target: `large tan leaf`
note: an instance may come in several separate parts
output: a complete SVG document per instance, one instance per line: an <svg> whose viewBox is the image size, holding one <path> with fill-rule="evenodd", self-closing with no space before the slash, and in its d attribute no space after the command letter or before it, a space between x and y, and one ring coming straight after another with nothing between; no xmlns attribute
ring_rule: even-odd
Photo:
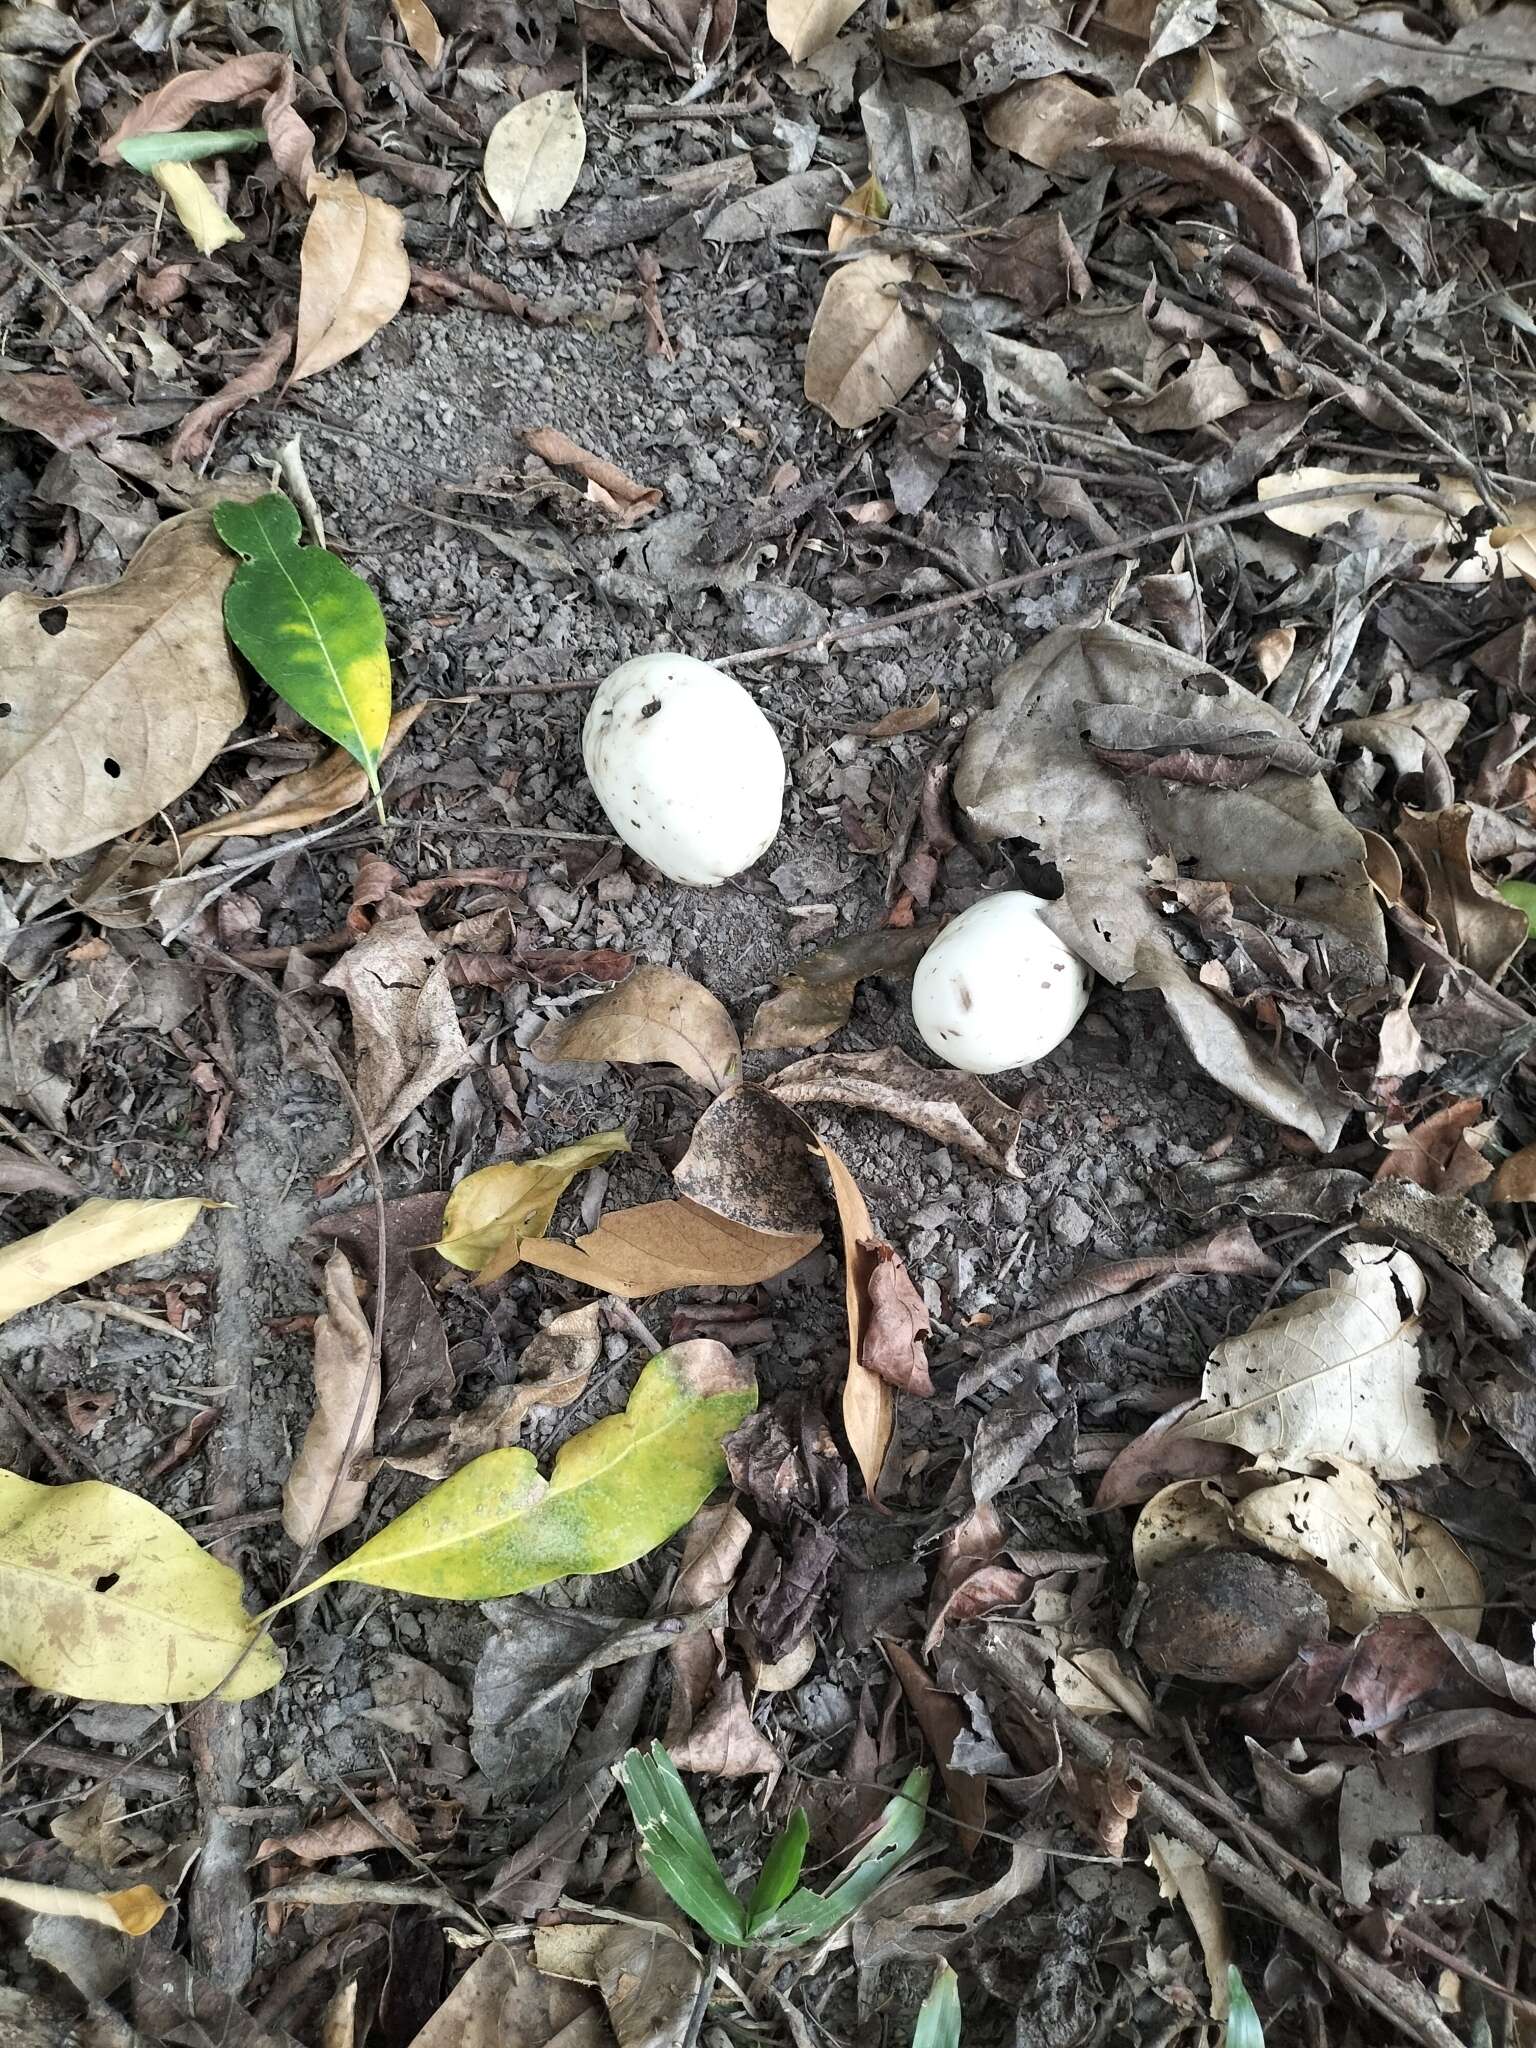
<svg viewBox="0 0 1536 2048"><path fill-rule="evenodd" d="M1369 1245L1345 1247L1345 1267L1327 1285L1262 1315L1247 1332L1219 1344L1206 1366L1201 1401L1172 1432L1235 1446L1293 1469L1307 1469L1306 1460L1327 1457L1367 1466L1381 1478L1406 1478L1434 1464L1440 1455L1436 1432L1418 1381L1418 1313L1427 1289L1422 1271L1407 1253Z"/></svg>
<svg viewBox="0 0 1536 2048"><path fill-rule="evenodd" d="M362 193L350 172L327 178L316 177L312 184L313 210L301 245L297 343L290 384L308 378L360 349L401 309L410 285L410 266L404 247L404 218L396 208Z"/></svg>
<svg viewBox="0 0 1536 2048"><path fill-rule="evenodd" d="M710 992L688 977L662 965L641 964L626 980L576 1011L544 1027L532 1049L538 1058L550 1061L612 1061L635 1064L662 1063L673 1065L717 1095L740 1079L740 1041L726 1010Z"/></svg>
<svg viewBox="0 0 1536 2048"><path fill-rule="evenodd" d="M1476 534L1473 546L1463 545L1472 535L1463 525L1470 515L1488 512L1477 489L1464 478L1442 474L1429 479L1419 472L1363 472L1311 466L1260 477L1256 493L1261 502L1316 488L1340 487L1340 494L1314 504L1271 508L1265 515L1284 530L1309 539L1351 521L1363 540L1379 545L1405 541L1431 550L1419 567L1420 580L1460 583L1485 583L1501 571L1516 573L1530 560L1531 534L1536 525L1536 505L1526 500L1512 508L1511 522ZM1394 495L1393 485L1423 486L1431 480L1441 502L1440 508L1420 498Z"/></svg>
<svg viewBox="0 0 1536 2048"><path fill-rule="evenodd" d="M245 714L245 695L224 630L222 604L236 564L203 512L170 519L149 535L118 582L53 598L17 592L0 600L0 699L8 708L0 723L0 857L31 862L74 854L142 824L192 785Z"/></svg>
<svg viewBox="0 0 1536 2048"><path fill-rule="evenodd" d="M1361 1466L1343 1463L1325 1477L1300 1479L1266 1488L1245 1498L1234 1510L1234 1527L1255 1543L1279 1557L1320 1567L1340 1590L1328 1599L1335 1628L1353 1635L1384 1614L1424 1611L1437 1623L1475 1637L1480 1625L1484 1595L1478 1570L1440 1523L1410 1510L1399 1510Z"/></svg>
<svg viewBox="0 0 1536 2048"><path fill-rule="evenodd" d="M523 1263L557 1272L584 1285L626 1297L637 1297L688 1286L749 1286L793 1267L821 1242L820 1231L793 1234L760 1231L738 1224L684 1199L640 1206L606 1215L597 1230L568 1244L543 1238L524 1242Z"/></svg>
<svg viewBox="0 0 1536 2048"><path fill-rule="evenodd" d="M869 1282L879 1259L880 1243L858 1183L839 1155L824 1140L816 1149L829 1171L843 1239L849 1355L842 1400L844 1426L871 1501L875 1499L881 1471L894 1433L895 1390L889 1382L862 1363L861 1354L870 1317Z"/></svg>
<svg viewBox="0 0 1536 2048"><path fill-rule="evenodd" d="M794 63L801 63L833 40L845 23L857 12L863 0L768 0L766 17L769 32Z"/></svg>
<svg viewBox="0 0 1536 2048"><path fill-rule="evenodd" d="M497 122L486 145L483 173L487 190L504 226L513 230L529 229L564 205L574 188L586 154L586 131L574 94L566 91L546 91L516 105Z"/></svg>
<svg viewBox="0 0 1536 2048"><path fill-rule="evenodd" d="M182 1241L204 1208L218 1205L190 1198L119 1200L93 1198L43 1230L0 1248L0 1323L118 1265L173 1248Z"/></svg>
<svg viewBox="0 0 1536 2048"><path fill-rule="evenodd" d="M935 329L903 308L897 295L899 286L916 283L939 289L942 281L932 267L904 256L870 253L836 271L828 281L812 324L805 357L804 388L807 399L828 413L838 425L850 429L867 425L906 394L933 362L940 343Z"/></svg>
<svg viewBox="0 0 1536 2048"><path fill-rule="evenodd" d="M354 1460L371 1453L380 1395L380 1367L369 1322L359 1302L353 1271L343 1252L333 1252L325 1268L326 1308L316 1322L314 1337L315 1409L283 1490L283 1527L295 1546L322 1539L348 1525L362 1509L368 1482L351 1477Z"/></svg>
<svg viewBox="0 0 1536 2048"><path fill-rule="evenodd" d="M93 1480L61 1486L41 1485L0 1469L0 1657L30 1685L66 1696L131 1704L161 1704L197 1699L218 1686L226 1699L247 1699L276 1684L283 1661L267 1641L255 1642L256 1625L243 1609L240 1579L160 1510L121 1488Z"/></svg>

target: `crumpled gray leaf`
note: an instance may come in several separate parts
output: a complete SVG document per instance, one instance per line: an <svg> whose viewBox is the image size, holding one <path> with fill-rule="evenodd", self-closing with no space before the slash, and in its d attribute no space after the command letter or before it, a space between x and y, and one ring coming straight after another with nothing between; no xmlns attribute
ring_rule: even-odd
<svg viewBox="0 0 1536 2048"><path fill-rule="evenodd" d="M15 996L0 1011L0 1104L25 1111L62 1135L66 1113L89 1048L102 1027L134 994L133 968L115 954L107 954L38 994L31 1002Z"/></svg>
<svg viewBox="0 0 1536 2048"><path fill-rule="evenodd" d="M1147 890L1148 864L1156 856L1172 857L1196 878L1246 886L1264 903L1315 917L1385 969L1385 935L1364 865L1364 841L1338 810L1323 778L1270 772L1243 788L1223 789L1122 778L1096 761L1082 739L1086 717L1096 706L1128 705L1229 732L1239 726L1299 745L1302 737L1288 718L1206 664L1145 636L1109 625L1060 628L994 681L995 710L973 721L959 756L953 792L983 839L1026 839L1059 869L1065 895L1045 913L1048 923L1094 970L1117 984L1159 989L1196 1060L1237 1097L1330 1150L1348 1114L1319 1077L1296 1076L1260 1043L1187 968Z"/></svg>
<svg viewBox="0 0 1536 2048"><path fill-rule="evenodd" d="M810 169L747 192L715 213L703 231L705 240L718 243L760 242L770 234L798 233L826 228L836 207L846 198L847 185L836 169Z"/></svg>
<svg viewBox="0 0 1536 2048"><path fill-rule="evenodd" d="M953 228L964 211L970 183L971 149L968 125L958 102L935 80L890 66L859 101L870 152L871 167L891 207L891 217L905 227L942 232Z"/></svg>

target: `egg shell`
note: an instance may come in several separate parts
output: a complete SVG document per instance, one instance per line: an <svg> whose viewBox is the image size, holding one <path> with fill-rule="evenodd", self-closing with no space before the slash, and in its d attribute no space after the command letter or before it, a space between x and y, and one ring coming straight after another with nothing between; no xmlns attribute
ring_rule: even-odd
<svg viewBox="0 0 1536 2048"><path fill-rule="evenodd" d="M1029 1065L1047 1055L1067 1037L1085 1010L1093 977L1042 919L1045 900L1023 891L1008 891L986 898L968 908L943 929L917 965L912 988L913 1021L927 1046L947 1064L970 1073L987 1074Z"/></svg>
<svg viewBox="0 0 1536 2048"><path fill-rule="evenodd" d="M776 838L782 815L785 763L778 736L749 693L732 676L682 653L658 653L631 660L612 672L595 694L583 727L583 756L589 780L616 833L627 846L675 882L712 887L752 865Z"/></svg>

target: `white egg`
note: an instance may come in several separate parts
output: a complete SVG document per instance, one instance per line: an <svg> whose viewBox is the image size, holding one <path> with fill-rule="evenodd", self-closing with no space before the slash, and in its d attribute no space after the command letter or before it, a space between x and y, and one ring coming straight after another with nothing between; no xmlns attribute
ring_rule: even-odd
<svg viewBox="0 0 1536 2048"><path fill-rule="evenodd" d="M776 733L749 693L727 673L684 654L656 653L624 663L599 686L584 723L583 752L587 773L603 809L623 843L676 882L715 886L753 864L779 832L786 764Z"/></svg>
<svg viewBox="0 0 1536 2048"><path fill-rule="evenodd" d="M1023 891L1008 891L980 900L947 925L920 960L913 981L912 1008L915 1025L927 1046L947 1064L970 1073L985 1074L1026 1066L1046 1056L1068 1036L1086 1008L1092 974L1041 919L1044 900Z"/></svg>

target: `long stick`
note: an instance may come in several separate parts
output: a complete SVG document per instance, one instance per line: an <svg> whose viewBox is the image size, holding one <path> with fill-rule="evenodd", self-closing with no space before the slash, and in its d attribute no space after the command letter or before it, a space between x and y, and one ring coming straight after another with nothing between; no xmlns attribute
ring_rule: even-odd
<svg viewBox="0 0 1536 2048"><path fill-rule="evenodd" d="M1465 2048L1456 2034L1446 2025L1420 1983L1400 1978L1352 1942L1334 1923L1295 1897L1278 1879L1232 1849L1182 1801L1151 1779L1142 1779L1138 1815L1193 1848L1214 1875L1248 1895L1269 1916L1311 1946L1345 1984L1425 2048ZM1065 1706L1049 1686L1049 1664L1019 1630L992 1623L972 1637L972 1652L982 1667L1020 1700L1030 1713L1052 1725L1063 1743L1099 1771L1110 1768L1118 1746Z"/></svg>

